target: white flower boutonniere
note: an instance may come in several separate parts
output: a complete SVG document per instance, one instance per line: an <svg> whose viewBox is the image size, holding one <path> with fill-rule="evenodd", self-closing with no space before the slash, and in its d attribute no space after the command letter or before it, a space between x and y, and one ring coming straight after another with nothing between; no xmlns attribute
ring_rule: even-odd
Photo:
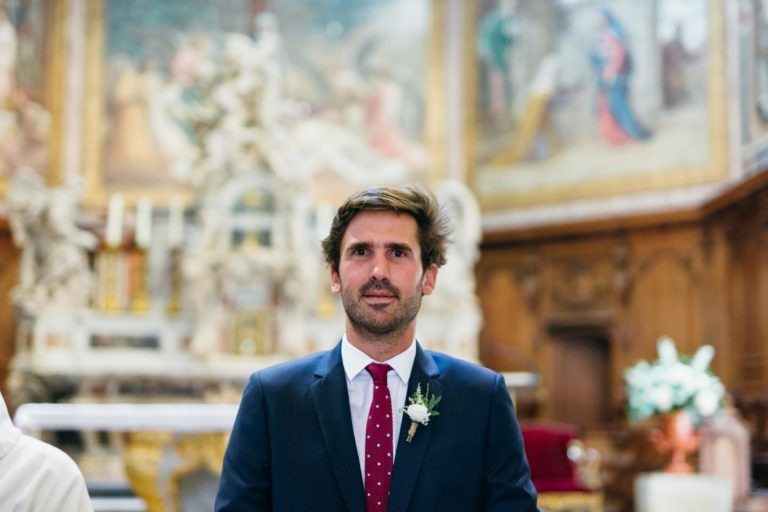
<svg viewBox="0 0 768 512"><path fill-rule="evenodd" d="M416 390L409 398L410 405L401 407L400 411L408 415L411 420L411 424L408 433L406 441L410 443L420 423L426 426L429 422L430 417L439 415L439 412L434 410L435 406L439 403L442 397L429 394L429 386L427 383L426 393L422 394L420 384L417 384Z"/></svg>

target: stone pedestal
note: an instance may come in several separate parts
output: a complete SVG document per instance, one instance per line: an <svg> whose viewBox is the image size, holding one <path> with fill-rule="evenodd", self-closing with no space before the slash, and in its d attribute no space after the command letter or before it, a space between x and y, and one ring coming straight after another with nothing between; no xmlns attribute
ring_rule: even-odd
<svg viewBox="0 0 768 512"><path fill-rule="evenodd" d="M692 474L688 475L663 473L647 473L639 475L635 483L635 512L730 512L732 505L732 497L731 484L727 479L703 474Z"/></svg>

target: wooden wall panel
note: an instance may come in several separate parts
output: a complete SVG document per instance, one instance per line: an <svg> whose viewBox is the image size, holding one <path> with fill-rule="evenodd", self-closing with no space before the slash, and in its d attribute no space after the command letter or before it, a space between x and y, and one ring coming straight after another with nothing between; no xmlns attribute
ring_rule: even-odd
<svg viewBox="0 0 768 512"><path fill-rule="evenodd" d="M748 336L745 340L745 348L747 353L756 355L761 362L760 380L762 385L764 375L768 369L768 313L768 265L768 233L763 225L756 226L757 234L754 245L754 277L752 278L753 290L759 290L759 293L754 293L749 297L750 301L748 305L750 316L755 319L755 336ZM748 287L747 292L751 291Z"/></svg>
<svg viewBox="0 0 768 512"><path fill-rule="evenodd" d="M606 389L606 407L613 409L620 408L621 395L617 385L621 380L621 372L616 370L623 360L619 354L621 347L615 329L624 297L627 269L627 248L623 236L601 237L546 241L542 243L513 245L506 247L491 247L484 250L478 273L480 286L478 291L485 316L485 327L481 333L480 353L483 362L497 369L509 369L510 361L499 361L497 354L518 352L533 358L534 366L541 374L543 387L553 398L540 404L542 415L562 420L579 418L579 412L592 409L594 418L604 416L600 411L603 406L593 407L588 403L580 403L581 397L598 396L592 391ZM564 381L575 383L572 371L583 369L590 367L590 380L584 378L580 383L584 389L559 385ZM494 282L487 277L496 274L507 275L506 286ZM525 308L525 313L511 311L513 307Z"/></svg>
<svg viewBox="0 0 768 512"><path fill-rule="evenodd" d="M688 229L666 229L661 232L643 232L633 237L631 244L630 292L627 303L626 328L629 360L656 358L656 342L661 335L668 335L677 341L679 351L689 353L704 342L702 325L704 296L702 278L706 273L702 265L698 232Z"/></svg>
<svg viewBox="0 0 768 512"><path fill-rule="evenodd" d="M768 384L768 351L768 319L764 313L768 304L768 264L765 251L768 245L765 239L763 216L766 214L759 209L760 202L752 200L737 208L722 217L719 228L727 242L728 257L726 271L729 278L727 293L729 300L728 308L730 321L729 341L732 348L733 366L727 370L730 377L729 382L733 388L751 392L760 390Z"/></svg>
<svg viewBox="0 0 768 512"><path fill-rule="evenodd" d="M535 353L539 336L535 313L537 288L535 270L530 263L526 263L526 255L513 254L508 258L490 265L478 276L478 293L482 309L486 312L481 335L486 341L481 347L480 359L491 359L495 361L499 370L510 371L538 371ZM509 332L514 332L516 337L514 344L509 342Z"/></svg>
<svg viewBox="0 0 768 512"><path fill-rule="evenodd" d="M726 238L721 231L712 230L709 223L705 223L702 234L702 254L703 268L705 273L702 277L703 291L703 298L702 309L704 316L702 320L702 341L713 345L716 350L716 356L712 365L714 371L723 381L728 388L734 381L733 367L736 351L734 345L731 341L734 322L732 321L730 304L731 284L729 277L729 251Z"/></svg>
<svg viewBox="0 0 768 512"><path fill-rule="evenodd" d="M702 344L709 343L717 348L713 368L733 394L751 393L768 399L768 297L768 176L760 177L696 209L637 218L505 232L486 233L477 272L490 285L480 291L486 327L481 333L480 350L483 363L495 369L499 365L498 350L485 350L491 344L508 346L507 353L519 352L532 357L545 387L555 389L562 376L563 346L573 357L591 343L594 350L605 350L608 363L606 379L615 420L623 420L623 371L640 359L655 359L658 336L669 335L675 339L681 352L691 354ZM555 417L569 408L551 402L540 409L543 417ZM507 277L504 285L487 280L490 269ZM573 345L572 355L564 342L576 339L582 345ZM512 308L525 308L525 313L513 312ZM528 276L524 287L520 276Z"/></svg>
<svg viewBox="0 0 768 512"><path fill-rule="evenodd" d="M15 328L15 319L10 296L10 292L16 283L18 272L19 252L14 246L8 223L0 218L0 390L5 393L8 374L8 366L13 355L15 346L14 340Z"/></svg>

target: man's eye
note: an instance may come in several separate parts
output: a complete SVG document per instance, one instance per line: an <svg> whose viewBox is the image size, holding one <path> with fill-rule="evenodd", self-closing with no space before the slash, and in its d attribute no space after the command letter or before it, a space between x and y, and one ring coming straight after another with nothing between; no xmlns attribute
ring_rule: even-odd
<svg viewBox="0 0 768 512"><path fill-rule="evenodd" d="M354 252L355 255L362 256L366 254L366 249L364 248L356 248Z"/></svg>
<svg viewBox="0 0 768 512"><path fill-rule="evenodd" d="M405 255L405 251L400 249L395 249L393 252L394 256L398 258L406 256Z"/></svg>

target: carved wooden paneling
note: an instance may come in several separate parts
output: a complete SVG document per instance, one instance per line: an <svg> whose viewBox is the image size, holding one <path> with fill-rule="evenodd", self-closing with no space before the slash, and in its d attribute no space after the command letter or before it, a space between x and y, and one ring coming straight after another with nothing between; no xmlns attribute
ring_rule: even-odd
<svg viewBox="0 0 768 512"><path fill-rule="evenodd" d="M601 255L597 257L591 257L588 254L552 260L552 277L551 298L553 311L591 311L613 307L614 275L613 260L607 255Z"/></svg>
<svg viewBox="0 0 768 512"><path fill-rule="evenodd" d="M768 308L768 227L763 221L756 228L757 236L753 245L755 269L749 269L754 273L751 279L752 285L746 289L750 299L749 310L755 319L755 334L744 339L745 352L760 353L763 358L768 358L768 316L766 312ZM763 215L768 211L768 205L764 205L761 211Z"/></svg>
<svg viewBox="0 0 768 512"><path fill-rule="evenodd" d="M480 359L494 360L498 370L513 371L537 371L535 353L538 336L535 312L537 290L535 270L529 267L530 274L521 273L521 269L526 267L518 258L511 258L504 264L488 268L478 275L478 293L482 309L486 311L481 336L486 342L480 346ZM513 341L509 336L510 331L516 333Z"/></svg>
<svg viewBox="0 0 768 512"><path fill-rule="evenodd" d="M611 309L616 301L616 286L619 267L616 255L620 242L613 238L595 237L595 239L582 239L554 242L542 246L543 262L542 274L546 280L545 284L547 308L550 313L565 313L584 312Z"/></svg>
<svg viewBox="0 0 768 512"><path fill-rule="evenodd" d="M704 342L702 328L704 297L704 271L701 252L700 236L697 230L683 227L679 229L667 228L660 232L644 232L633 235L631 243L632 263L629 274L631 289L627 303L626 326L628 347L626 363L631 364L636 358L656 358L656 342L660 336L667 335L676 340L679 351L691 353Z"/></svg>
<svg viewBox="0 0 768 512"><path fill-rule="evenodd" d="M725 276L723 287L727 303L722 307L727 313L727 332L729 345L718 344L719 351L727 355L732 364L723 370L724 379L731 389L750 392L762 392L768 389L768 344L768 318L764 313L768 307L768 191L762 189L719 214L713 224L722 240L723 251L726 255L721 273ZM712 314L718 314L715 308Z"/></svg>
<svg viewBox="0 0 768 512"><path fill-rule="evenodd" d="M674 213L619 221L612 227L606 222L581 225L548 226L539 233L532 229L487 235L478 270L485 326L481 333L480 350L482 361L491 367L510 366L509 355L517 352L533 359L535 366L541 370L544 387L555 388L565 360L581 350L599 371L605 361L611 404L618 420L623 399L622 372L640 358L655 358L657 337L667 334L677 340L679 351L692 354L704 342L715 345L717 352L712 366L730 390L768 393L768 279L768 177L729 192L694 211L686 210L676 218ZM541 409L544 415L556 415L569 408L551 403ZM577 339L582 344L569 352L568 339ZM592 357L602 349L605 353L603 359Z"/></svg>
<svg viewBox="0 0 768 512"><path fill-rule="evenodd" d="M10 300L10 292L16 283L18 272L19 254L13 243L9 228L5 220L0 219L0 389L5 393L8 373L8 366L13 355L14 351L15 318Z"/></svg>

